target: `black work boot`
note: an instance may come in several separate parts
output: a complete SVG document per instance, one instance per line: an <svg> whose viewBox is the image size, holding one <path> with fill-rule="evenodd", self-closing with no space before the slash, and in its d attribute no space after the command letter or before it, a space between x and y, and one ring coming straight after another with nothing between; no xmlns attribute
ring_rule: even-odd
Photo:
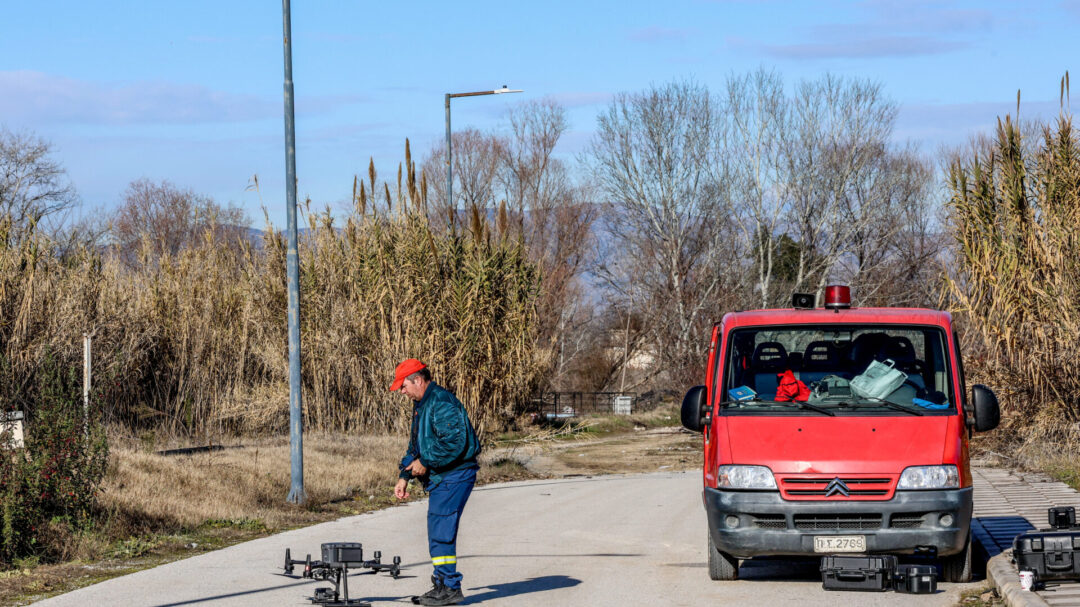
<svg viewBox="0 0 1080 607"><path fill-rule="evenodd" d="M443 594L431 597L420 597L419 605L434 606L458 605L465 599L464 598L461 588L451 589L442 585Z"/></svg>
<svg viewBox="0 0 1080 607"><path fill-rule="evenodd" d="M447 591L446 587L439 578L432 576L433 588L422 595L410 597L413 604L424 605L429 605L433 603L423 602L425 601L435 599L444 595Z"/></svg>

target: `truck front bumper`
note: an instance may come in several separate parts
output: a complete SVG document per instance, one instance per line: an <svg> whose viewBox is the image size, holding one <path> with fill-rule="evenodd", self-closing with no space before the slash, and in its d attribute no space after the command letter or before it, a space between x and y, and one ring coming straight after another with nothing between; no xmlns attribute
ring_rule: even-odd
<svg viewBox="0 0 1080 607"><path fill-rule="evenodd" d="M873 553L911 554L933 550L937 556L947 556L962 551L968 538L973 505L971 488L930 491L896 491L892 499L885 501L786 501L776 492L731 491L706 488L703 497L713 540L719 550L738 558L773 555L815 555L814 536L865 535L867 552Z"/></svg>

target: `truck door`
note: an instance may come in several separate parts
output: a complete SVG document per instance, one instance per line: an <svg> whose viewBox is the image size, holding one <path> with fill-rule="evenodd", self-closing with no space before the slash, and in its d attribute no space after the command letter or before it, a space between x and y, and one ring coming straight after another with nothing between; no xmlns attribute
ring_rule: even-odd
<svg viewBox="0 0 1080 607"><path fill-rule="evenodd" d="M711 422L704 430L704 461L703 470L705 486L710 487L716 487L716 477L717 459L716 454L717 444L715 428L718 422L715 417L716 405L721 399L722 390L718 389L717 383L720 373L719 365L723 357L720 353L719 340L722 328L721 323L716 323L712 329L707 361L706 379L707 401L709 405Z"/></svg>
<svg viewBox="0 0 1080 607"><path fill-rule="evenodd" d="M968 487L973 485L973 480L970 470L970 439L972 432L971 426L967 424L968 418L974 414L967 401L966 382L961 349L961 343L955 328L951 332L954 367L951 371L954 375L954 384L956 388L956 397L962 415L953 419L957 427L956 432L959 438L959 452L956 457L961 475L961 486Z"/></svg>

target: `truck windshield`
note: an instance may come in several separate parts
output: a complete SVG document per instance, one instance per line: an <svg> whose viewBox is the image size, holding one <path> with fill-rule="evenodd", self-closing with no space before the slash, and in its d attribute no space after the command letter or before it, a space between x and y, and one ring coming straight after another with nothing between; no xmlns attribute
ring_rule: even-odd
<svg viewBox="0 0 1080 607"><path fill-rule="evenodd" d="M956 413L944 330L936 327L893 325L836 325L747 328L733 330L729 336L720 396L724 409L732 414L760 412L770 414L781 412L806 415L859 415L948 415Z"/></svg>

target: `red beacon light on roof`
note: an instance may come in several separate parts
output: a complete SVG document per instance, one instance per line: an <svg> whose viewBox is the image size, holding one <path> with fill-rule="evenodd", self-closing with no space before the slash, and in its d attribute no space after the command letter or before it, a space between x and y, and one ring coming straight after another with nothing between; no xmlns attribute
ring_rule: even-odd
<svg viewBox="0 0 1080 607"><path fill-rule="evenodd" d="M851 307L851 300L850 287L843 285L830 285L825 287L825 308L837 310L840 309L847 309Z"/></svg>

